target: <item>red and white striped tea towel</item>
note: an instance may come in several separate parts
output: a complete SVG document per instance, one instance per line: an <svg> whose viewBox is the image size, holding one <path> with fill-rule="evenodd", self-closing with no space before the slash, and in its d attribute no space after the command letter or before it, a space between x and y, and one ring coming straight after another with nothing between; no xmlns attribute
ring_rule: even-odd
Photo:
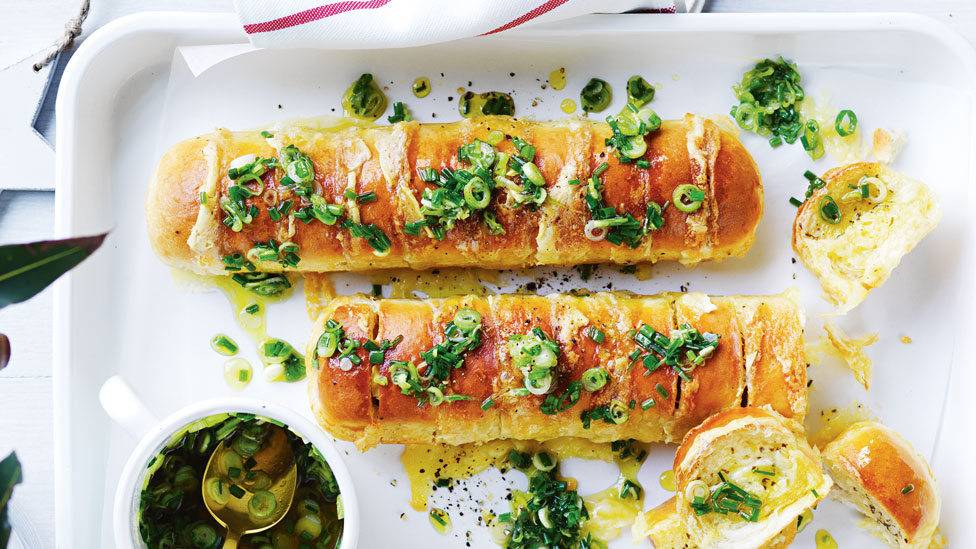
<svg viewBox="0 0 976 549"><path fill-rule="evenodd" d="M344 0L234 0L240 21L252 44L258 47L301 47L339 49L383 48L416 46L497 33L528 24L553 21L591 13L618 13L636 10L663 13L700 11L704 0Z"/></svg>

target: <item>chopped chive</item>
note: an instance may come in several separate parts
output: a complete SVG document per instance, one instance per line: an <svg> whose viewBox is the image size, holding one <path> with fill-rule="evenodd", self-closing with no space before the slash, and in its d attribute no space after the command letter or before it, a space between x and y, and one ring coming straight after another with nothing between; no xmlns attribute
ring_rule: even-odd
<svg viewBox="0 0 976 549"><path fill-rule="evenodd" d="M592 340L598 344L602 344L605 339L605 332L591 325L587 332L587 336Z"/></svg>
<svg viewBox="0 0 976 549"><path fill-rule="evenodd" d="M573 186L580 185L581 181L578 179L573 179L568 181L568 184Z"/></svg>
<svg viewBox="0 0 976 549"><path fill-rule="evenodd" d="M375 192L370 191L365 193L359 194L357 197L357 201L364 204L367 203L372 202L378 199L378 198Z"/></svg>
<svg viewBox="0 0 976 549"><path fill-rule="evenodd" d="M271 138L275 135L274 134L268 131L263 131L259 134L263 137L266 138Z"/></svg>
<svg viewBox="0 0 976 549"><path fill-rule="evenodd" d="M229 488L229 492L236 498L241 499L245 495L245 491L239 486L235 485L231 485Z"/></svg>
<svg viewBox="0 0 976 549"><path fill-rule="evenodd" d="M902 489L901 494L906 495L914 491L915 488L913 484L908 484Z"/></svg>
<svg viewBox="0 0 976 549"><path fill-rule="evenodd" d="M669 398L669 393L664 386L659 383L655 385L655 389L662 397L666 399Z"/></svg>
<svg viewBox="0 0 976 549"><path fill-rule="evenodd" d="M343 196L350 200L355 200L359 197L358 196L354 191L350 189L346 189L343 193Z"/></svg>
<svg viewBox="0 0 976 549"><path fill-rule="evenodd" d="M648 398L648 399L642 402L641 405L642 410L646 411L647 410L652 407L656 405L656 403L653 398Z"/></svg>
<svg viewBox="0 0 976 549"><path fill-rule="evenodd" d="M642 158L635 161L635 165L639 168L647 169L650 168L650 164L648 160Z"/></svg>
<svg viewBox="0 0 976 549"><path fill-rule="evenodd" d="M752 472L759 474L769 476L776 476L776 473L771 471L767 471L760 469L756 469Z"/></svg>
<svg viewBox="0 0 976 549"><path fill-rule="evenodd" d="M495 405L495 401L490 397L481 402L481 406L480 406L482 410L487 410L491 408L491 407Z"/></svg>
<svg viewBox="0 0 976 549"><path fill-rule="evenodd" d="M803 202L794 197L790 197L789 201L792 205L797 207L801 206Z"/></svg>
<svg viewBox="0 0 976 549"><path fill-rule="evenodd" d="M207 204L207 194L205 191L201 191L200 194L200 198L199 200L200 204L205 205Z"/></svg>
<svg viewBox="0 0 976 549"><path fill-rule="evenodd" d="M815 489L811 489L811 493L812 492L814 496L819 498L819 494L818 493Z"/></svg>
<svg viewBox="0 0 976 549"><path fill-rule="evenodd" d="M255 314L260 311L260 307L257 303L253 303L245 307L244 311L248 314Z"/></svg>

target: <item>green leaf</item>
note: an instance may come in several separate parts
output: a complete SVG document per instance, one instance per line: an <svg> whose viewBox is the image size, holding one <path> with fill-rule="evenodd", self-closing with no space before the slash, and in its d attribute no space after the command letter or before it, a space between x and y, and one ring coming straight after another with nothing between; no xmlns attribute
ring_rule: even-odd
<svg viewBox="0 0 976 549"><path fill-rule="evenodd" d="M7 504L10 498L14 486L22 481L22 472L20 464L14 452L0 462L0 548L6 548L11 534L11 528L8 520L7 511Z"/></svg>
<svg viewBox="0 0 976 549"><path fill-rule="evenodd" d="M74 267L96 250L102 244L107 233L84 237L0 246L0 308L29 299Z"/></svg>

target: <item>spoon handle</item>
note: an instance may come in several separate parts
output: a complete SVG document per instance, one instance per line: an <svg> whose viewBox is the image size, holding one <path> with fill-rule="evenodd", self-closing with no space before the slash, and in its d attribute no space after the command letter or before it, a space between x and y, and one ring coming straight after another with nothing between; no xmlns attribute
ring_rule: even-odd
<svg viewBox="0 0 976 549"><path fill-rule="evenodd" d="M228 528L223 546L222 545L223 549L236 549L242 534L238 532L233 531Z"/></svg>

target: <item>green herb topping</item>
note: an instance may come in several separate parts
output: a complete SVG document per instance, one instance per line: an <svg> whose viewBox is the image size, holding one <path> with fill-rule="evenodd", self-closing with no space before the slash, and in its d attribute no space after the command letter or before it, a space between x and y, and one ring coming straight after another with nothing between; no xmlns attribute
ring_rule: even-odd
<svg viewBox="0 0 976 549"><path fill-rule="evenodd" d="M647 376L662 366L670 366L684 381L690 381L690 373L697 367L703 364L717 349L721 336L710 332L701 333L684 322L667 337L643 323L631 336L639 348L629 355L631 362L629 368L640 362L646 370L643 375ZM663 394L661 385L658 391L662 397L667 398L666 390Z"/></svg>
<svg viewBox="0 0 976 549"><path fill-rule="evenodd" d="M629 418L629 407L618 400L614 399L610 404L596 407L591 410L582 412L580 418L584 429L589 429L592 421L602 420L606 423L611 424L620 424L626 422Z"/></svg>
<svg viewBox="0 0 976 549"><path fill-rule="evenodd" d="M757 522L761 511L762 501L754 495L743 489L734 483L727 480L721 472L717 474L723 482L709 492L705 483L689 486L690 506L698 517L713 512L725 515L731 513L739 515L744 521Z"/></svg>
<svg viewBox="0 0 976 549"><path fill-rule="evenodd" d="M596 78L592 78L582 89L580 93L580 101L583 112L600 112L606 109L609 105L612 99L612 88L606 81Z"/></svg>
<svg viewBox="0 0 976 549"><path fill-rule="evenodd" d="M387 98L373 79L372 74L367 73L361 75L345 92L342 103L348 115L358 118L369 120L374 120L380 117L386 108Z"/></svg>
<svg viewBox="0 0 976 549"><path fill-rule="evenodd" d="M473 309L461 309L455 314L454 319L445 326L444 333L445 341L421 353L421 357L426 366L422 375L411 361L390 361L389 377L391 382L400 388L402 394L416 397L420 406L426 402L433 406L448 402L471 399L469 395L447 394L447 380L451 372L463 366L465 354L478 348L482 341L482 322L481 315Z"/></svg>
<svg viewBox="0 0 976 549"><path fill-rule="evenodd" d="M627 87L628 103L634 104L638 108L652 101L655 94L655 88L648 83L643 77L636 75L630 78L627 83Z"/></svg>
<svg viewBox="0 0 976 549"><path fill-rule="evenodd" d="M498 520L509 533L507 549L535 549L541 547L591 549L601 543L590 536L582 536L581 526L590 516L578 492L569 489L567 482L558 478L558 469L551 457L538 454L531 458L526 454L513 451L508 457L514 466L527 472L529 476L529 486L525 504L518 507L511 512L499 515Z"/></svg>
<svg viewBox="0 0 976 549"><path fill-rule="evenodd" d="M527 334L515 334L509 337L509 353L516 367L523 373L523 385L531 394L540 395L547 394L554 388L555 370L560 350L559 344L544 333L541 328L535 327Z"/></svg>
<svg viewBox="0 0 976 549"><path fill-rule="evenodd" d="M639 221L629 213L621 215L612 207L604 206L602 194L603 186L599 176L610 166L605 162L600 164L593 173L587 185L586 193L583 198L590 212L592 219L585 225L585 232L587 239L595 241L604 240L618 246L625 243L632 248L637 248L645 235L663 226L663 220L662 213L669 203L661 206L654 202L649 202L647 208L647 214L643 222Z"/></svg>
<svg viewBox="0 0 976 549"><path fill-rule="evenodd" d="M412 120L411 116L402 102L395 102L393 106L394 114L386 118L390 124Z"/></svg>

